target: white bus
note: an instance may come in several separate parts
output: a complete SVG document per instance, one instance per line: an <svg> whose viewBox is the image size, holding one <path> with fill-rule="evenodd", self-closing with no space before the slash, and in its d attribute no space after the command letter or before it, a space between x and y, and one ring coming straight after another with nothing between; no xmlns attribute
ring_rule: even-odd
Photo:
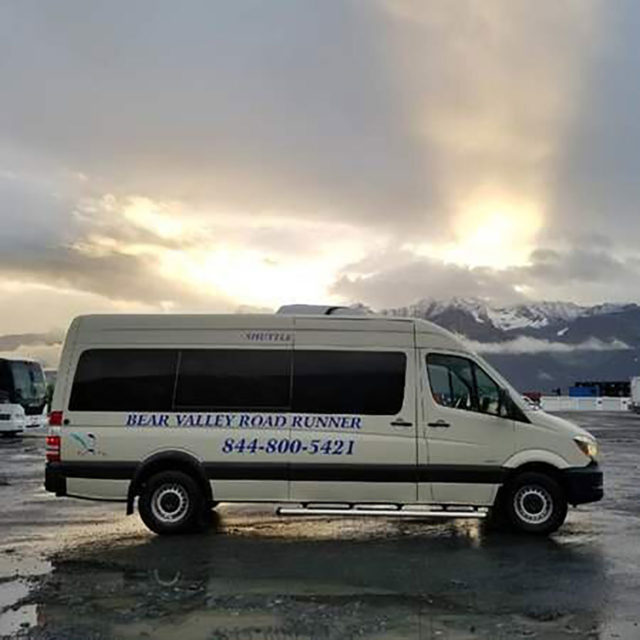
<svg viewBox="0 0 640 640"><path fill-rule="evenodd" d="M0 435L16 435L22 433L26 430L46 427L47 422L46 403L46 387L44 374L41 365L37 362L31 360L0 358Z"/></svg>
<svg viewBox="0 0 640 640"><path fill-rule="evenodd" d="M126 502L130 514L136 499L143 522L156 533L181 533L202 526L218 502L264 502L280 504L279 514L485 518L492 509L521 531L546 534L558 528L566 518L567 506L599 500L604 493L594 437L567 421L530 408L502 376L450 332L418 319L367 316L275 315L103 315L76 318L67 333L53 397L45 485L55 495Z"/></svg>

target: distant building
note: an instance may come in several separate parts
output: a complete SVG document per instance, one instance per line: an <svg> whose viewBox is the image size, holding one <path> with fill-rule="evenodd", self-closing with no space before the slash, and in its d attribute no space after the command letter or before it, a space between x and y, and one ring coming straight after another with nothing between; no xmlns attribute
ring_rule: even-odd
<svg viewBox="0 0 640 640"><path fill-rule="evenodd" d="M573 386L569 388L569 396L574 397L630 397L631 391L630 386L630 382L628 381L584 381L576 382Z"/></svg>

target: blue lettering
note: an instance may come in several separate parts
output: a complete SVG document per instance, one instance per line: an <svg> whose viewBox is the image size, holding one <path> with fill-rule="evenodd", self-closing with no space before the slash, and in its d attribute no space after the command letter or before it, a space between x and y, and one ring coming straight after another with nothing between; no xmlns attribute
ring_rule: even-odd
<svg viewBox="0 0 640 640"><path fill-rule="evenodd" d="M127 417L126 426L137 426L137 420L138 416L135 414L129 414Z"/></svg>
<svg viewBox="0 0 640 640"><path fill-rule="evenodd" d="M167 427L169 418L168 414L160 414L156 415L151 415L151 426L163 427Z"/></svg>
<svg viewBox="0 0 640 640"><path fill-rule="evenodd" d="M263 423L263 416L258 414L256 414L251 418L250 422L252 427L257 428L261 427Z"/></svg>
<svg viewBox="0 0 640 640"><path fill-rule="evenodd" d="M329 419L329 426L332 428L340 428L340 418L338 417L331 416Z"/></svg>
<svg viewBox="0 0 640 640"><path fill-rule="evenodd" d="M301 423L302 417L298 415L293 415L295 416L292 416L291 424L292 428L300 428L302 427Z"/></svg>
<svg viewBox="0 0 640 640"><path fill-rule="evenodd" d="M234 416L229 414L227 414L224 416L226 420L226 425L224 426L231 427L232 425Z"/></svg>
<svg viewBox="0 0 640 640"><path fill-rule="evenodd" d="M239 427L249 427L249 420L250 416L247 414L241 414L240 417Z"/></svg>
<svg viewBox="0 0 640 640"><path fill-rule="evenodd" d="M327 424L327 417L325 416L318 416L317 419L317 426L319 427L326 428Z"/></svg>
<svg viewBox="0 0 640 640"><path fill-rule="evenodd" d="M352 428L355 429L361 429L362 418L360 417L353 417L352 422Z"/></svg>
<svg viewBox="0 0 640 640"><path fill-rule="evenodd" d="M176 418L177 426L181 428L184 424L186 420L187 416L184 414L176 414Z"/></svg>

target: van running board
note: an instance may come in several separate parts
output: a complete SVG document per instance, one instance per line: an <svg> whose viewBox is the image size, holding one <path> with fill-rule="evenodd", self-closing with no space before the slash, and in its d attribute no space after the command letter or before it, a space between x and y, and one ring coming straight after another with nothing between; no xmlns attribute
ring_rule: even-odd
<svg viewBox="0 0 640 640"><path fill-rule="evenodd" d="M332 516L355 517L367 517L376 516L406 518L465 518L482 519L488 516L488 510L484 508L435 508L431 509L409 508L378 508L356 505L358 506L336 507L309 506L303 507L278 507L275 513L280 516Z"/></svg>

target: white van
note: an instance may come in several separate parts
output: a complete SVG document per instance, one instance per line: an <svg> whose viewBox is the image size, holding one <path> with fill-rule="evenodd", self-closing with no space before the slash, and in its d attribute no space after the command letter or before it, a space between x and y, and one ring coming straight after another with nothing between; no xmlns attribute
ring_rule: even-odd
<svg viewBox="0 0 640 640"><path fill-rule="evenodd" d="M29 430L35 430L46 427L47 422L46 403L46 387L44 374L41 365L35 361L24 359L0 358L0 435L17 435Z"/></svg>
<svg viewBox="0 0 640 640"><path fill-rule="evenodd" d="M558 528L565 519L567 506L600 500L604 493L594 437L572 423L530 408L499 374L450 333L429 322L415 319L371 316L275 315L107 315L78 317L67 332L52 405L50 434L47 440L46 489L56 495L127 502L127 513L132 513L136 496L141 517L149 528L160 534L186 532L203 525L217 502L265 502L282 504L278 513L483 518L493 510L521 531L546 534Z"/></svg>

